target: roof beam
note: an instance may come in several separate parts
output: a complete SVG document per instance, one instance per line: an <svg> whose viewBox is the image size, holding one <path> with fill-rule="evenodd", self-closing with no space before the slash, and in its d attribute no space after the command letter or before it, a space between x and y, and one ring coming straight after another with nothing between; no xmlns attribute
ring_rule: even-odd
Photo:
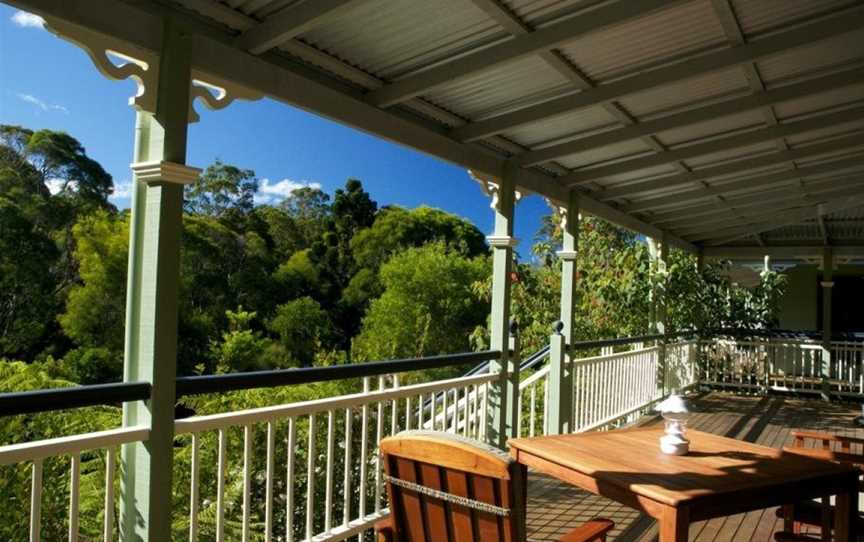
<svg viewBox="0 0 864 542"><path fill-rule="evenodd" d="M807 206L817 205L831 199L849 196L861 195L864 179L859 177L841 186L835 186L803 194L795 194L791 197L779 198L774 201L781 201L772 205L764 205L754 204L751 200L734 208L739 212L738 219L744 221L754 219L759 220L769 216L796 208ZM719 223L728 225L730 216L712 216L711 218L690 220L679 228L672 228L677 234L686 236L716 231ZM752 207L742 211L742 207Z"/></svg>
<svg viewBox="0 0 864 542"><path fill-rule="evenodd" d="M713 7L732 46L736 46L746 43L746 39L730 0L712 0ZM765 91L765 85L755 62L748 62L741 65L745 76L752 91L757 93ZM769 106L761 109L767 125L774 125L779 123L773 108ZM785 139L780 139L776 141L779 150L788 150L788 145Z"/></svg>
<svg viewBox="0 0 864 542"><path fill-rule="evenodd" d="M342 13L360 0L308 0L298 5L289 6L269 17L261 23L245 31L236 38L236 45L240 48L248 51L253 54L259 55L278 46Z"/></svg>
<svg viewBox="0 0 864 542"><path fill-rule="evenodd" d="M599 86L592 90L564 96L460 127L452 130L453 138L464 141L472 141L504 132L510 129L529 124L551 117L616 100L626 96L688 79L773 55L798 47L804 46L864 27L864 6L856 6L803 25L739 46L700 55L690 59Z"/></svg>
<svg viewBox="0 0 864 542"><path fill-rule="evenodd" d="M824 250L824 246L770 246L762 247L740 246L707 246L703 248L703 254L705 258L718 259L761 260L765 255L774 258L805 259L804 258L822 257ZM841 246L832 248L835 256L848 257L864 257L864 246Z"/></svg>
<svg viewBox="0 0 864 542"><path fill-rule="evenodd" d="M727 228L715 228L712 234L697 235L695 240L703 241L707 244L712 246L721 245L745 236L781 228L785 226L800 224L806 221L815 219L818 214L829 214L833 212L864 205L864 195L850 198L843 198L835 201L831 201L804 209L798 209L776 215L769 220L755 223L744 226L739 226Z"/></svg>
<svg viewBox="0 0 864 542"><path fill-rule="evenodd" d="M608 201L650 191L673 188L679 186L698 183L716 177L745 173L751 170L837 152L847 149L862 146L863 142L861 133L854 134L797 149L773 153L702 168L689 173L672 175L637 183L629 183L623 186L615 187L602 191L597 195L604 201Z"/></svg>
<svg viewBox="0 0 864 542"><path fill-rule="evenodd" d="M477 6L494 19L510 33L516 35L522 35L532 32L532 28L525 23L515 14L498 0L470 0ZM574 83L577 89L584 90L595 88L595 83L558 51L544 50L538 54L549 66L570 81ZM604 109L614 118L626 126L633 126L639 123L622 107L618 103L610 102L603 105ZM657 151L667 150L652 134L639 136L645 144ZM680 170L687 171L682 165L678 165Z"/></svg>
<svg viewBox="0 0 864 542"><path fill-rule="evenodd" d="M632 205L624 206L623 210L630 212L643 212L660 208L672 208L692 206L693 202L719 195L725 196L733 192L744 190L751 190L755 187L766 188L779 184L787 184L809 176L825 174L840 170L864 166L864 157L854 156L854 157L823 163L802 166L794 170L786 170L764 174L759 174L730 182L724 181L710 185L698 185L689 190L638 201Z"/></svg>
<svg viewBox="0 0 864 542"><path fill-rule="evenodd" d="M721 117L770 106L810 95L864 82L864 66L794 84L705 106L614 130L553 145L521 154L512 158L513 162L524 167L536 165L558 158L593 149L624 142L641 137L716 119Z"/></svg>
<svg viewBox="0 0 864 542"><path fill-rule="evenodd" d="M779 201L786 201L801 198L801 193L797 191L790 191L791 186L797 179L790 180L784 185L749 193L735 197L727 197L726 202L730 205L737 208L758 205L763 205L762 211L777 210L764 205ZM678 210L652 216L652 223L674 230L678 225L692 223L696 217L715 215L723 215L726 210L718 208L712 201L691 206ZM864 172L853 175L835 177L808 182L801 187L812 195L818 194L823 192L847 189L852 186L854 190L861 190L861 186L864 181Z"/></svg>
<svg viewBox="0 0 864 542"><path fill-rule="evenodd" d="M458 142L441 132L396 112L385 111L370 105L360 95L341 85L325 83L319 78L304 74L295 64L278 55L266 53L255 58L237 47L230 32L218 30L172 7L154 4L138 4L134 6L113 0L2 0L16 7L46 17L55 17L130 44L130 48L158 52L161 46L162 17L173 16L190 31L192 42L192 68L195 75L205 80L209 77L231 81L281 101L393 142L398 143L494 178L500 178L508 164L502 157L479 147ZM661 236L662 230L586 195L581 198L581 206L586 212L648 236ZM548 176L539 172L520 169L517 173L517 184L523 189L541 194L557 202L565 202L569 192ZM670 243L690 252L699 251L695 245L669 234Z"/></svg>
<svg viewBox="0 0 864 542"><path fill-rule="evenodd" d="M769 126L722 138L717 138L701 143L693 144L674 149L604 166L577 171L559 178L562 184L573 186L619 174L631 173L643 169L671 163L675 161L689 159L719 152L776 140L782 138L827 128L856 120L864 119L864 104L852 108L793 122Z"/></svg>
<svg viewBox="0 0 864 542"><path fill-rule="evenodd" d="M537 30L446 62L405 77L367 95L369 103L381 107L388 107L477 72L494 68L546 50L550 50L588 33L600 30L681 2L683 0L630 0L616 2L582 14L578 14Z"/></svg>

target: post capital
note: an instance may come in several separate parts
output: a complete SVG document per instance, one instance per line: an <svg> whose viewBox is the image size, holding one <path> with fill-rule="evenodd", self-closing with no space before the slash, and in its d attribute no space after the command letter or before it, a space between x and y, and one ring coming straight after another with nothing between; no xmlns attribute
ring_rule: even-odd
<svg viewBox="0 0 864 542"><path fill-rule="evenodd" d="M560 250L556 252L558 258L564 261L575 261L578 256L578 251L574 250Z"/></svg>
<svg viewBox="0 0 864 542"><path fill-rule="evenodd" d="M486 237L488 243L494 248L512 248L518 245L519 241L515 238L511 236L505 235L491 235Z"/></svg>
<svg viewBox="0 0 864 542"><path fill-rule="evenodd" d="M823 281L820 283L823 288L831 288L833 287L835 283L832 281Z"/></svg>
<svg viewBox="0 0 864 542"><path fill-rule="evenodd" d="M154 161L152 162L142 162L134 163L130 166L138 181L148 183L165 182L184 185L193 183L198 177L202 170L198 168L191 167L186 165L163 161Z"/></svg>

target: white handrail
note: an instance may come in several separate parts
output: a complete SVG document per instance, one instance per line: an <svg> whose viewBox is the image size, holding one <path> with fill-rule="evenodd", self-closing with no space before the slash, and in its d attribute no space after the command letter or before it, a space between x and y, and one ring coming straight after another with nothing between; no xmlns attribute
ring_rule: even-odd
<svg viewBox="0 0 864 542"><path fill-rule="evenodd" d="M0 465L8 465L27 461L38 460L60 455L70 455L90 450L113 447L124 444L149 440L150 429L142 426L134 426L76 435L60 437L4 446L0 447Z"/></svg>
<svg viewBox="0 0 864 542"><path fill-rule="evenodd" d="M196 416L175 421L175 434L185 434L213 430L252 423L256 423L325 412L332 410L340 410L352 406L388 400L395 400L415 397L420 394L478 385L498 379L496 374L482 374L477 376L464 377L419 384L380 391L373 391L287 404L210 415Z"/></svg>

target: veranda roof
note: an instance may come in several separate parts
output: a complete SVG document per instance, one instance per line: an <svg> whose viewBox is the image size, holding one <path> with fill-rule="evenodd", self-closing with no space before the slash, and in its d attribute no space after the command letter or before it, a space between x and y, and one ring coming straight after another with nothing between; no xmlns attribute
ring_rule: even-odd
<svg viewBox="0 0 864 542"><path fill-rule="evenodd" d="M2 0L20 8L104 33L134 49L159 50L162 15L175 15L194 30L193 66L198 77L230 82L493 177L515 172L520 188L562 202L571 188L581 192L583 210L657 238L665 231L673 244L692 251L715 247L818 246L830 244L857 254L864 241L864 6L860 0L32 0Z"/></svg>

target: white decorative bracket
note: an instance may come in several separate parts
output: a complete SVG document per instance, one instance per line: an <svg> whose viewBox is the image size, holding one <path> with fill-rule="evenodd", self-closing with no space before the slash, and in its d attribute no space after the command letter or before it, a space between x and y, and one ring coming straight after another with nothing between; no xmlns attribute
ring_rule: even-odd
<svg viewBox="0 0 864 542"><path fill-rule="evenodd" d="M129 103L137 110L153 112L156 107L156 89L158 82L158 58L150 51L132 46L124 42L76 25L51 17L46 17L45 28L57 36L78 46L86 52L98 70L107 78L119 81L132 78L138 86L136 95L130 98ZM112 58L119 62L115 63Z"/></svg>
<svg viewBox="0 0 864 542"><path fill-rule="evenodd" d="M107 78L118 81L132 79L137 83L137 94L129 99L129 104L137 110L152 113L156 112L159 58L156 53L52 17L47 17L45 27L55 35L80 47L87 53L98 70ZM193 105L196 99L201 99L205 106L214 111L223 109L238 99L254 101L263 97L262 93L220 78L205 74L193 69L190 92L189 123L197 122L200 118Z"/></svg>
<svg viewBox="0 0 864 542"><path fill-rule="evenodd" d="M135 177L138 181L147 183L166 182L184 185L194 183L202 171L201 169L171 162L163 162L141 162L131 164L131 168L135 175Z"/></svg>
<svg viewBox="0 0 864 542"><path fill-rule="evenodd" d="M239 99L254 101L261 99L263 94L226 80L202 75L201 79L193 78L190 95L189 122L194 123L199 121L200 117L193 107L196 98L200 98L201 102L212 111L224 109Z"/></svg>
<svg viewBox="0 0 864 542"><path fill-rule="evenodd" d="M471 170L468 170L468 174L474 181L478 183L483 193L487 196L491 198L490 207L495 210L501 212L499 195L500 191L500 183L496 181L478 174ZM519 190L515 190L514 205L518 203L521 199L523 194Z"/></svg>
<svg viewBox="0 0 864 542"><path fill-rule="evenodd" d="M544 198L547 204L552 210L553 212L558 214L560 221L560 226L562 230L567 228L567 222L568 210L566 206L552 200L548 198ZM581 211L578 215L580 222L582 218Z"/></svg>

